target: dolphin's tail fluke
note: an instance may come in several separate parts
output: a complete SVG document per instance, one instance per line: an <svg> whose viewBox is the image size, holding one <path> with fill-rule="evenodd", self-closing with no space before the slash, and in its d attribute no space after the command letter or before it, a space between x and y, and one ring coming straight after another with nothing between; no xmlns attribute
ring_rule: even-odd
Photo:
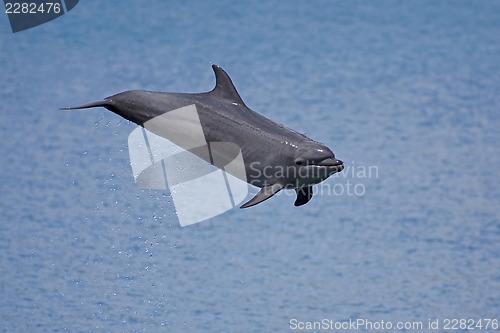
<svg viewBox="0 0 500 333"><path fill-rule="evenodd" d="M90 108L97 107L103 107L108 108L113 106L112 101L110 100L103 100L99 101L88 103L82 105L70 107L66 107L59 109L62 110L73 110Z"/></svg>

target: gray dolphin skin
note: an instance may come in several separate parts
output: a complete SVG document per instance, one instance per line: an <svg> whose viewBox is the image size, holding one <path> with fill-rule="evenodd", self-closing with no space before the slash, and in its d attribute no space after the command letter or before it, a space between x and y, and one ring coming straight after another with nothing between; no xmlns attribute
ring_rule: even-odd
<svg viewBox="0 0 500 333"><path fill-rule="evenodd" d="M284 188L295 189L297 195L295 206L305 205L313 196L312 185L319 183L335 173L343 170L344 165L327 146L311 139L300 133L275 122L247 107L240 96L227 73L220 66L212 65L216 78L216 87L209 92L199 93L175 93L135 90L122 92L99 101L63 109L70 110L103 107L143 127L146 122L165 113L195 104L205 138L207 143L228 142L240 147L245 166L246 176L245 182L262 188L252 199L241 206L241 208L251 207L268 199ZM158 135L171 139L168 134L160 131ZM172 141L184 149L183 142ZM189 127L184 130L189 134ZM197 150L191 150L195 155Z"/></svg>

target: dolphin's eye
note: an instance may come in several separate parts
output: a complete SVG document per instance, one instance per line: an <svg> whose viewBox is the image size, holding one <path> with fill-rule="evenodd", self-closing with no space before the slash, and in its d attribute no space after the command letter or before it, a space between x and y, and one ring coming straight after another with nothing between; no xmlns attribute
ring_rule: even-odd
<svg viewBox="0 0 500 333"><path fill-rule="evenodd" d="M299 165L300 166L304 164L304 160L301 158L299 158L295 160L296 165Z"/></svg>

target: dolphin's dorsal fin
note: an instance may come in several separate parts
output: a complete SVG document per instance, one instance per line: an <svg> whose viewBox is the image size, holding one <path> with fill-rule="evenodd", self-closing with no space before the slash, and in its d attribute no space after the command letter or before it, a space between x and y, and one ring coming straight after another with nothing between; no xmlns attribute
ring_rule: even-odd
<svg viewBox="0 0 500 333"><path fill-rule="evenodd" d="M245 105L243 101L237 91L228 74L220 67L216 65L212 65L216 78L216 85L213 90L208 94L210 94L237 104Z"/></svg>

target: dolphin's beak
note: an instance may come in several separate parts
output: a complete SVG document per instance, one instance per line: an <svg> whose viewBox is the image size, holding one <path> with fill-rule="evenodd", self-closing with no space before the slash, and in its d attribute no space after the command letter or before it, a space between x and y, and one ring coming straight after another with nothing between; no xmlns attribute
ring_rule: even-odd
<svg viewBox="0 0 500 333"><path fill-rule="evenodd" d="M344 166L343 161L333 158L328 158L318 163L319 166L332 167L336 167L338 173L344 169Z"/></svg>

